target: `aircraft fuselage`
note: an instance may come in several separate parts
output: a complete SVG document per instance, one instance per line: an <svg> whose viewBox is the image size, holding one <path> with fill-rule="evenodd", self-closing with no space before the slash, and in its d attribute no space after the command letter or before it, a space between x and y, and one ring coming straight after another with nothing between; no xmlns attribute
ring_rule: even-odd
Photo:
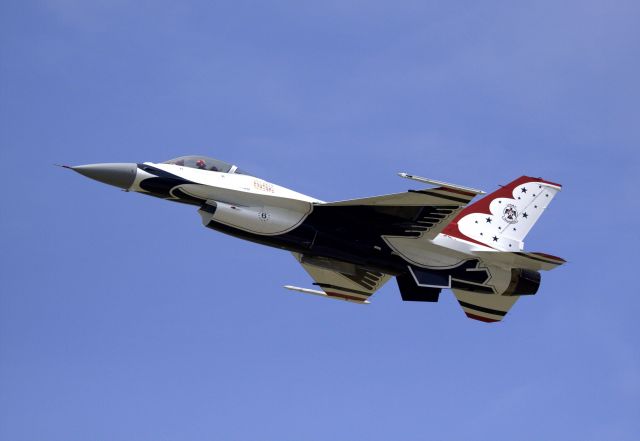
<svg viewBox="0 0 640 441"><path fill-rule="evenodd" d="M559 189L559 185L538 178L522 177L475 204L466 206L481 191L404 174L403 177L440 186L432 189L328 203L258 178L230 164L210 158L191 156L160 163L138 163L97 164L68 167L88 177L123 189L197 207L204 226L235 237L291 252L322 290L286 287L298 291L360 303L368 303L367 299L391 277L396 277L403 300L436 302L441 289L451 288L468 316L481 321L499 321L519 296L536 293L540 283L539 269L550 269L563 263L562 259L542 253L524 253L522 240Z"/></svg>

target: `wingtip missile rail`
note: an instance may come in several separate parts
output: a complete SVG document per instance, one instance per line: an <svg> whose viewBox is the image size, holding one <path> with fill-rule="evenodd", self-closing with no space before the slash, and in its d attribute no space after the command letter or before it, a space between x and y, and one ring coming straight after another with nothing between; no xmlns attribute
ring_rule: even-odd
<svg viewBox="0 0 640 441"><path fill-rule="evenodd" d="M477 194L486 194L486 192L482 190L472 188L449 183L428 178L421 177L409 174L404 172L401 172L397 175L403 178L413 180L419 182L428 184L437 185L445 188L463 191L469 192Z"/></svg>
<svg viewBox="0 0 640 441"><path fill-rule="evenodd" d="M323 291L305 288L298 287L290 285L284 285L283 287L286 289L297 292L325 297L337 300L347 301L347 302L363 304L370 304L369 300L357 301L341 297L332 296Z"/></svg>

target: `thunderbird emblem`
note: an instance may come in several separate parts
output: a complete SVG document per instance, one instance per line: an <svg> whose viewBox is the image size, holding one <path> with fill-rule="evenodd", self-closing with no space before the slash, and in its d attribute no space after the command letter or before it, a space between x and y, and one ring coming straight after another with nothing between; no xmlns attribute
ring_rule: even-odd
<svg viewBox="0 0 640 441"><path fill-rule="evenodd" d="M504 208L502 219L508 223L511 224L517 223L517 211L515 205L511 204L509 204Z"/></svg>

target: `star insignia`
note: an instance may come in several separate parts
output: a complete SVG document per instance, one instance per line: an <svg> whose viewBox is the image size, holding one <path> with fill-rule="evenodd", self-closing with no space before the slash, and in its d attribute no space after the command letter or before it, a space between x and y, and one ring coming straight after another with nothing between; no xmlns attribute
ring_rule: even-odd
<svg viewBox="0 0 640 441"><path fill-rule="evenodd" d="M486 218L486 222L489 223L491 223L491 218L487 217L489 218Z"/></svg>
<svg viewBox="0 0 640 441"><path fill-rule="evenodd" d="M525 218L529 217L527 216L529 215L525 212L521 215Z"/></svg>
<svg viewBox="0 0 640 441"><path fill-rule="evenodd" d="M524 187L522 188L521 189L522 193L526 193L527 191L528 190Z"/></svg>
<svg viewBox="0 0 640 441"><path fill-rule="evenodd" d="M493 241L495 242L499 241L498 240L497 236L493 236Z"/></svg>

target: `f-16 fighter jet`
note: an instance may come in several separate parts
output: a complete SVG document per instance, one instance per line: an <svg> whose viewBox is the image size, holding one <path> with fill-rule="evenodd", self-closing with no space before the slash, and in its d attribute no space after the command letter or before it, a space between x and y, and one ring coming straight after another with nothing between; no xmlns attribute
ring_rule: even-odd
<svg viewBox="0 0 640 441"><path fill-rule="evenodd" d="M357 303L369 303L369 298L391 278L395 277L403 301L437 302L442 289L451 289L468 318L486 322L500 322L520 296L536 294L541 281L540 270L550 270L564 263L563 259L544 253L524 251L524 238L559 191L561 185L539 178L523 176L474 203L469 202L483 191L401 173L401 177L432 186L401 193L332 202L325 202L263 180L229 163L202 156L186 156L159 163L105 163L66 167L92 179L124 189L197 207L204 226L242 239L289 251L314 280L314 290L287 285L286 289Z"/></svg>

